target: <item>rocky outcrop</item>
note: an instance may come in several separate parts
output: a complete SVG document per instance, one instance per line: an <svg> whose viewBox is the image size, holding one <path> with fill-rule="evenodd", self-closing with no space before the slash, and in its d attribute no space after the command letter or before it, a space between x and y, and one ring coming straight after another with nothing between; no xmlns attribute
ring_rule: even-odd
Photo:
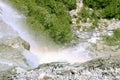
<svg viewBox="0 0 120 80"><path fill-rule="evenodd" d="M5 36L0 39L0 44L8 45L9 46L13 48L22 48L28 50L30 50L30 44L28 43L20 37L18 36Z"/></svg>
<svg viewBox="0 0 120 80"><path fill-rule="evenodd" d="M10 26L5 23L1 20L0 23L0 73L3 74L1 73L12 68L16 66L19 67L23 68L24 69L29 69L37 66L38 65L38 61L36 56L29 51L30 49L30 44L21 38L17 32Z"/></svg>
<svg viewBox="0 0 120 80"><path fill-rule="evenodd" d="M30 70L27 71L22 69L22 68L17 67L12 69L7 72L9 75L2 75L5 76L1 78L8 80L8 77L11 80L119 80L120 78L120 55L116 55L118 56L112 56L101 58L100 58L86 62L81 64L79 63L74 64L64 63L54 63L42 64L38 67L34 69Z"/></svg>
<svg viewBox="0 0 120 80"><path fill-rule="evenodd" d="M25 56L24 56L26 53L27 51L28 53L27 48L29 51L29 44L24 41L24 40L19 37L13 36L5 36L7 37L2 37L0 40L0 71L2 71L10 68L15 66L19 66L23 68L28 68L29 67L29 63L28 65L27 60ZM31 54L30 51L29 53Z"/></svg>

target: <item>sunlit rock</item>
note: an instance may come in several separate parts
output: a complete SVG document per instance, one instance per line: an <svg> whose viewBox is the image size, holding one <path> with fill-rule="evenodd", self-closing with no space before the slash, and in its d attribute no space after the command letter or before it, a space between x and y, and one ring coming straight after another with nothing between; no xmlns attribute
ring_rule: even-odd
<svg viewBox="0 0 120 80"><path fill-rule="evenodd" d="M7 77L8 77L13 80L28 80L26 79L31 80L29 79L38 80L108 80L106 79L113 80L119 80L120 78L120 55L116 55L118 56L112 56L101 58L95 59L81 64L79 63L72 64L56 62L56 63L41 64L40 66L34 69L30 70L27 71L17 67L13 68L10 70L8 70L9 74L10 75L4 75L4 78L7 79Z"/></svg>
<svg viewBox="0 0 120 80"><path fill-rule="evenodd" d="M13 48L23 48L29 50L30 50L30 44L28 43L20 37L18 36L5 36L0 39L0 43L3 44L7 45Z"/></svg>

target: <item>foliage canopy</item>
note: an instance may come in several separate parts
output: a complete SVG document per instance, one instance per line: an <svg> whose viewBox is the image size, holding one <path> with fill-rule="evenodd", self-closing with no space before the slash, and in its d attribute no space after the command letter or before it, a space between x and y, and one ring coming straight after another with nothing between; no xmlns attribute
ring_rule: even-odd
<svg viewBox="0 0 120 80"><path fill-rule="evenodd" d="M110 19L114 18L119 19L120 19L120 0L83 0L83 2L86 6L95 10L99 10L97 9L102 10L102 11L101 15L103 15L99 17Z"/></svg>
<svg viewBox="0 0 120 80"><path fill-rule="evenodd" d="M39 33L41 31L42 31L47 35L48 35L57 43L67 43L71 41L72 39L71 22L71 18L69 12L69 10L75 9L76 7L76 0L10 0L10 1L20 12L24 13L27 18L27 22L28 22L31 29Z"/></svg>

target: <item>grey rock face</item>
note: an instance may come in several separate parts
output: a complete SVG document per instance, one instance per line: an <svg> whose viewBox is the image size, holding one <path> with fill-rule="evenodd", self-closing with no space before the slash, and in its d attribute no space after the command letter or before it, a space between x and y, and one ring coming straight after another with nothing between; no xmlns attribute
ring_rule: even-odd
<svg viewBox="0 0 120 80"><path fill-rule="evenodd" d="M28 43L18 36L5 36L1 38L0 39L0 71L2 71L12 68L10 67L18 66L25 69L35 67L39 64L36 56L29 51L30 47L30 45Z"/></svg>
<svg viewBox="0 0 120 80"><path fill-rule="evenodd" d="M19 44L24 41L22 39L18 41L17 38L7 37L2 37L4 38L0 39L0 63L1 67L0 65L0 71L5 70L14 66L28 67L28 63L27 65L26 60L24 56L23 57L24 46L21 45L23 44ZM17 41L19 42L14 42Z"/></svg>
<svg viewBox="0 0 120 80"><path fill-rule="evenodd" d="M4 74L4 78L8 77L12 80L119 80L120 78L120 55L117 56L107 57L106 57L93 60L87 62L82 64L76 63L77 64L72 64L72 65L68 63L59 63L55 62L57 63L42 64L38 67L35 69L29 70L27 71L17 67L10 70L12 71L9 71L9 75L5 76Z"/></svg>
<svg viewBox="0 0 120 80"><path fill-rule="evenodd" d="M13 48L20 48L23 49L21 48L28 50L30 50L30 46L29 43L28 43L20 37L18 36L5 36L0 39L0 44L8 45L9 46Z"/></svg>
<svg viewBox="0 0 120 80"><path fill-rule="evenodd" d="M12 25L7 23L8 22L10 21L11 23L12 21L10 18L9 21L7 17L11 17L8 15L9 16L3 14L8 14L6 13L8 12L4 12L2 13L1 11L0 16L0 80L9 80L7 79L1 79L1 76L5 75L8 73L5 71L10 70L15 67L20 67L24 69L28 69L31 68L36 67L38 63L36 62L38 61L36 56L35 58L35 54L34 56L29 50L30 50L30 44L24 40L19 36L20 32L19 34L17 30L16 32L17 25L15 24ZM2 4L3 7L5 7L4 4L3 5L0 1L1 5L0 3L0 8ZM8 10L2 9L4 10L9 12ZM13 26L14 25L15 25L15 27Z"/></svg>
<svg viewBox="0 0 120 80"><path fill-rule="evenodd" d="M30 63L28 60L30 59L25 56L27 53L27 55L31 54L32 55L29 51L30 50L30 46L29 43L28 43L20 37L16 31L12 29L13 28L7 25L7 24L2 21L0 23L0 72L2 75L2 71L5 71L10 69L16 66L18 66L25 69L30 68L28 67L32 66L33 62Z"/></svg>

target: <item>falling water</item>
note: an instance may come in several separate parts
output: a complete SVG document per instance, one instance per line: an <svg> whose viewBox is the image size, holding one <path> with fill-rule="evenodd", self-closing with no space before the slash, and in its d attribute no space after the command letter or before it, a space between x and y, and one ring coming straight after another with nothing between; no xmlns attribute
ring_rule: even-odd
<svg viewBox="0 0 120 80"><path fill-rule="evenodd" d="M42 48L40 43L38 46L37 44L31 37L32 35L28 33L28 30L24 28L25 26L24 24L23 26L22 20L26 19L25 18L25 16L24 16L21 14L20 14L7 3L5 3L1 0L0 1L0 17L3 22L4 23L8 25L8 26L13 28L23 39L30 43L31 49L30 51L36 55L38 57L40 65L42 63L57 62L67 62L71 63L78 62L83 62L91 59L88 54L90 52L88 51L87 50L87 49L89 45L89 44L85 42L83 44L82 42L77 45L77 46L70 48L63 49L52 51L49 49L44 48L46 47ZM9 34L11 34L11 31L8 29ZM4 26L0 24L0 26L3 26L4 28L5 24ZM12 34L16 34L15 32ZM28 55L29 57L29 54Z"/></svg>

